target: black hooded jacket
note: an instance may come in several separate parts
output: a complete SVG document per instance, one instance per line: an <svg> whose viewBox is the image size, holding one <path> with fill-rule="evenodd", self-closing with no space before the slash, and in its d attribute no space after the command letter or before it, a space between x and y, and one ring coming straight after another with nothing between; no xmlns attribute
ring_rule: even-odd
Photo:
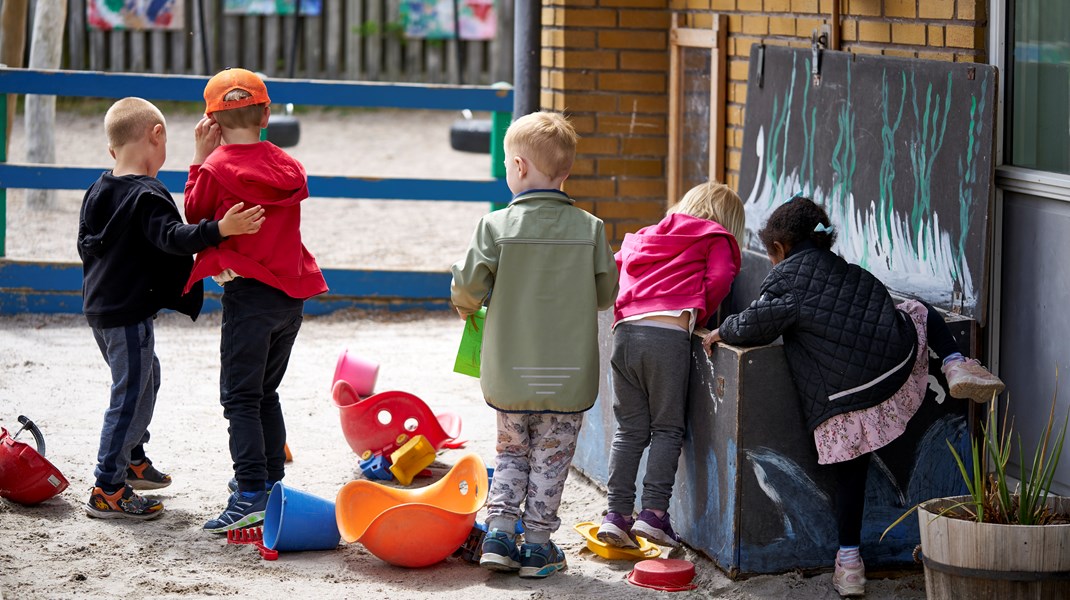
<svg viewBox="0 0 1070 600"><path fill-rule="evenodd" d="M719 329L722 340L732 345L749 346L768 344L783 334L785 354L807 425L812 430L832 416L873 406L889 398L902 387L911 373L916 355L917 336L914 324L906 314L896 308L893 300L883 284L869 272L828 251L805 243L792 250L787 258L773 267L763 283L759 299L738 314L728 317Z"/></svg>
<svg viewBox="0 0 1070 600"><path fill-rule="evenodd" d="M200 283L185 296L181 293L192 268L193 261L191 255L222 241L217 221L203 221L195 225L185 224L171 195L157 178L144 175L113 176L110 171L105 173L86 191L80 213L78 240L78 252L83 264L83 312L91 326L101 328L124 326L139 322L165 308L176 310L195 319L199 314L203 301L203 287Z"/></svg>

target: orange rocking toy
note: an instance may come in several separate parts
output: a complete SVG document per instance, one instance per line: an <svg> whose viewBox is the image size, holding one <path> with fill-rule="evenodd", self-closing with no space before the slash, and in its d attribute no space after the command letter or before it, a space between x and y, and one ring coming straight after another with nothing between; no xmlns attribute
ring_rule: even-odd
<svg viewBox="0 0 1070 600"><path fill-rule="evenodd" d="M351 384L341 379L334 384L332 392L334 402L340 411L341 424L344 436L355 453L364 460L375 454L389 455L417 435L423 435L436 450L462 447L464 443L456 440L461 430L460 417L453 413L443 413L436 416L421 399L412 394L399 391L388 391L361 398Z"/></svg>
<svg viewBox="0 0 1070 600"><path fill-rule="evenodd" d="M427 487L415 489L396 489L365 480L351 481L340 490L336 500L336 519L341 536L347 543L360 542L374 555L390 564L406 567L424 567L440 562L456 551L467 538L475 521L476 515L487 499L488 479L486 466L477 454L468 454L461 458L441 480Z"/></svg>

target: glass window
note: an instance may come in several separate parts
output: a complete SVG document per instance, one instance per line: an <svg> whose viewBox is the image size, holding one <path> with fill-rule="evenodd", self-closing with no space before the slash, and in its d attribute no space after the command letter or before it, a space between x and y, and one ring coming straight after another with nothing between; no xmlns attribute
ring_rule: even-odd
<svg viewBox="0 0 1070 600"><path fill-rule="evenodd" d="M1014 0L1010 64L1010 163L1019 166L1070 174L1070 3L1065 0Z"/></svg>

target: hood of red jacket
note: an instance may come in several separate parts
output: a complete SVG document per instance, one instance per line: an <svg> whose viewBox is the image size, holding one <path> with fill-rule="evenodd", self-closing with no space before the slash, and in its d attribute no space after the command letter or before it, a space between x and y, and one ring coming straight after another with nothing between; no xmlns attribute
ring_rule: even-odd
<svg viewBox="0 0 1070 600"><path fill-rule="evenodd" d="M644 228L635 233L626 234L617 257L627 271L634 275L645 273L651 264L664 263L669 259L677 256L698 243L713 236L731 235L723 226L716 222L679 213L674 213L667 216L658 223Z"/></svg>
<svg viewBox="0 0 1070 600"><path fill-rule="evenodd" d="M308 196L306 173L301 163L270 142L265 141L251 144L231 144L221 146L211 153L200 168L210 172L227 191L248 204L252 203L268 206L282 206L295 205Z"/></svg>

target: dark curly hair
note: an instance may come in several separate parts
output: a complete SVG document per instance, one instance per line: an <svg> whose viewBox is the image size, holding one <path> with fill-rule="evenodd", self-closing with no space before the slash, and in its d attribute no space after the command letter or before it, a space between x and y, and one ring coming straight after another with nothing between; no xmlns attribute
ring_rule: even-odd
<svg viewBox="0 0 1070 600"><path fill-rule="evenodd" d="M798 195L780 206L770 215L765 225L757 234L769 253L773 248L773 242L779 242L787 248L791 248L808 238L817 248L829 250L835 241L836 233L825 210L809 198ZM828 229L824 231L814 231L820 224Z"/></svg>

